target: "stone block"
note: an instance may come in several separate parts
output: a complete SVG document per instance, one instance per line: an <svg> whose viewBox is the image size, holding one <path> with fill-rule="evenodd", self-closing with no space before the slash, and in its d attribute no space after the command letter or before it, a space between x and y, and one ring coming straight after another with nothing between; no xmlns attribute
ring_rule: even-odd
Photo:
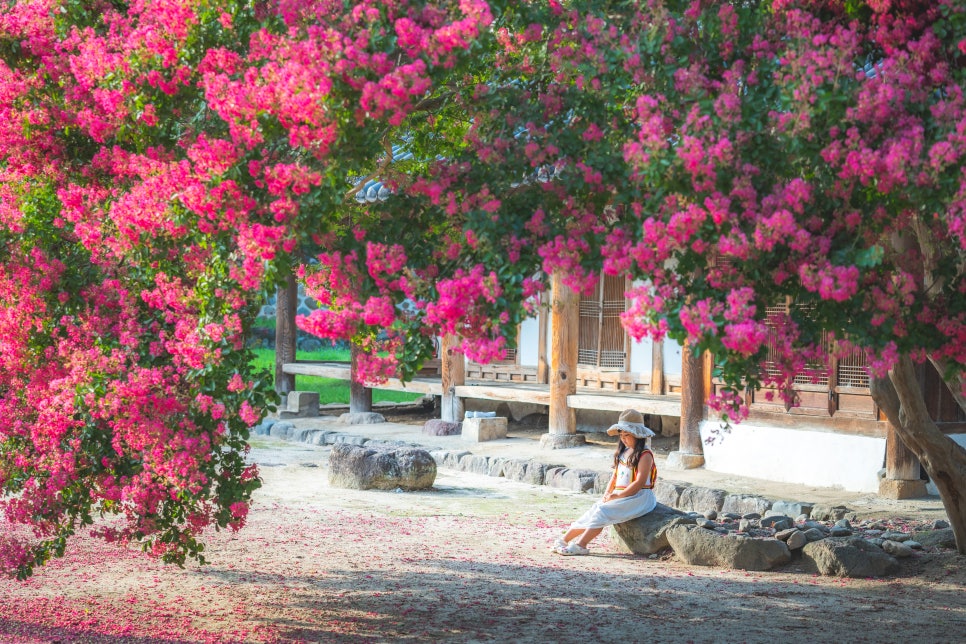
<svg viewBox="0 0 966 644"><path fill-rule="evenodd" d="M439 419L430 419L424 424L422 432L427 435L438 436L444 436L457 435L461 433L462 424L458 422L450 422Z"/></svg>
<svg viewBox="0 0 966 644"><path fill-rule="evenodd" d="M582 446L586 444L586 437L582 434L550 433L542 435L540 439L540 446L544 449L567 449Z"/></svg>
<svg viewBox="0 0 966 644"><path fill-rule="evenodd" d="M545 485L556 488L570 490L580 492L586 492L593 489L597 478L597 472L592 470L563 467L555 467L547 470L545 474Z"/></svg>
<svg viewBox="0 0 966 644"><path fill-rule="evenodd" d="M903 499L916 498L927 496L926 482L918 479L910 480L904 480L883 478L879 482L879 496L885 498L898 500Z"/></svg>
<svg viewBox="0 0 966 644"><path fill-rule="evenodd" d="M690 486L683 489L680 496L678 508L687 511L694 511L702 513L710 510L714 510L720 513L727 492L723 490L703 487L699 486Z"/></svg>
<svg viewBox="0 0 966 644"><path fill-rule="evenodd" d="M803 515L810 515L813 507L812 503L786 501L774 501L769 511L769 514L779 514L793 517L797 517Z"/></svg>
<svg viewBox="0 0 966 644"><path fill-rule="evenodd" d="M462 435L465 440L473 442L479 442L502 439L507 437L507 418L503 417L480 418L478 417L469 417L464 419L462 426Z"/></svg>
<svg viewBox="0 0 966 644"><path fill-rule="evenodd" d="M654 487L655 497L659 503L672 507L679 507L680 499L682 494L685 489L691 486L691 483L668 480L659 478Z"/></svg>
<svg viewBox="0 0 966 644"><path fill-rule="evenodd" d="M762 514L772 507L772 502L759 495L739 494L730 494L725 497L720 511L725 513L729 512L736 513L743 515L750 513L755 513Z"/></svg>
<svg viewBox="0 0 966 644"><path fill-rule="evenodd" d="M377 424L386 422L385 417L377 412L350 412L341 414L339 418L340 423L353 425L372 424Z"/></svg>
<svg viewBox="0 0 966 644"><path fill-rule="evenodd" d="M285 409L279 412L279 418L291 418L314 417L319 416L319 402L320 400L318 392L302 391L290 391L287 396Z"/></svg>

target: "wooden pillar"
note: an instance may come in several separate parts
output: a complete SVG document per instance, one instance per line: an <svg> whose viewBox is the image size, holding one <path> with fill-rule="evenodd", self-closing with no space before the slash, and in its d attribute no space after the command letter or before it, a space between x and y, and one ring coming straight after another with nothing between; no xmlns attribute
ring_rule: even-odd
<svg viewBox="0 0 966 644"><path fill-rule="evenodd" d="M690 342L686 342L682 350L681 419L679 450L668 455L667 466L671 469L692 469L704 465L703 447L699 429L703 417L705 400L704 383L705 375L703 354L694 352Z"/></svg>
<svg viewBox="0 0 966 644"><path fill-rule="evenodd" d="M460 349L460 343L458 337L451 335L446 335L441 340L440 356L441 364L441 383L442 387L441 406L441 420L448 422L457 423L462 422L464 414L463 400L455 395L455 387L465 385L465 364L464 355Z"/></svg>
<svg viewBox="0 0 966 644"><path fill-rule="evenodd" d="M575 411L568 406L568 396L576 393L576 382L579 330L579 295L569 287L563 284L560 273L553 273L552 283L550 375L549 433L541 437L541 445L552 449L576 446L585 442L583 435L576 435L576 420Z"/></svg>
<svg viewBox="0 0 966 644"><path fill-rule="evenodd" d="M920 479L920 464L913 452L906 447L899 437L894 426L889 422L886 434L885 477L880 481L879 492L880 496L895 499L917 498L927 494L925 482Z"/></svg>
<svg viewBox="0 0 966 644"><path fill-rule="evenodd" d="M549 382L549 365L547 353L548 325L550 314L549 308L547 304L548 298L546 293L542 293L538 317L538 347L537 370L537 383L546 384Z"/></svg>
<svg viewBox="0 0 966 644"><path fill-rule="evenodd" d="M355 344L350 344L350 358L351 362L350 369L350 390L349 413L363 413L372 411L372 390L362 383L357 381L357 365L358 357L361 351Z"/></svg>
<svg viewBox="0 0 966 644"><path fill-rule="evenodd" d="M296 356L297 330L295 324L298 296L297 280L291 271L286 277L284 284L278 288L276 297L275 378L275 386L276 392L284 396L295 389L295 375L283 373L283 364L295 362Z"/></svg>
<svg viewBox="0 0 966 644"><path fill-rule="evenodd" d="M650 388L650 393L656 395L665 395L664 350L664 340L652 341L652 366Z"/></svg>

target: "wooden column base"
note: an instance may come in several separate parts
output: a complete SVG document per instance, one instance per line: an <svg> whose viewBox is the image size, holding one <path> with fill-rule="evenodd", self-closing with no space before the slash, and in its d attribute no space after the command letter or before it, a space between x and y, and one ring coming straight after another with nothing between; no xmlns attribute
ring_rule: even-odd
<svg viewBox="0 0 966 644"><path fill-rule="evenodd" d="M878 493L880 497L897 500L902 499L916 498L927 496L926 484L924 480L918 479L911 480L905 479L893 479L885 478L880 480Z"/></svg>
<svg viewBox="0 0 966 644"><path fill-rule="evenodd" d="M586 443L585 435L581 434L548 433L541 436L540 443L541 448L548 449L563 449L584 446Z"/></svg>

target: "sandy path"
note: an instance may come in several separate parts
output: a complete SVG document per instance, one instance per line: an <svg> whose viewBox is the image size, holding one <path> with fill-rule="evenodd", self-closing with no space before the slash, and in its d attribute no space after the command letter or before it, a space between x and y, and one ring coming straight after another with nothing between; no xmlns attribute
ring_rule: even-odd
<svg viewBox="0 0 966 644"><path fill-rule="evenodd" d="M853 642L903 641L957 642L966 634L966 560L952 555L923 556L905 564L902 577L886 580L840 580L793 572L757 573L686 567L672 561L616 554L602 537L592 556L566 558L550 554L545 546L567 520L586 507L590 497L481 476L440 472L434 491L403 493L330 489L326 481L325 449L264 439L254 451L265 481L249 524L241 534L215 534L209 544L210 565L182 570L161 565L136 552L121 552L88 539L27 583L0 581L0 642L387 642L391 641L514 642L618 641L626 638L673 642L766 641L816 641L845 638Z"/></svg>

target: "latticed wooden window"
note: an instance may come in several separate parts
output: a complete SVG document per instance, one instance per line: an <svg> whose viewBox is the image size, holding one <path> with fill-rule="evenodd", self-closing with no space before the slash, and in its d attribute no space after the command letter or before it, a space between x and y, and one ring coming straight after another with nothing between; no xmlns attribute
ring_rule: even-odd
<svg viewBox="0 0 966 644"><path fill-rule="evenodd" d="M626 333L620 321L620 316L625 310L626 301L625 296L626 281L624 277L603 275L596 285L592 295L581 297L579 305L579 319L578 364L612 370L625 370L627 363L627 338Z"/></svg>

